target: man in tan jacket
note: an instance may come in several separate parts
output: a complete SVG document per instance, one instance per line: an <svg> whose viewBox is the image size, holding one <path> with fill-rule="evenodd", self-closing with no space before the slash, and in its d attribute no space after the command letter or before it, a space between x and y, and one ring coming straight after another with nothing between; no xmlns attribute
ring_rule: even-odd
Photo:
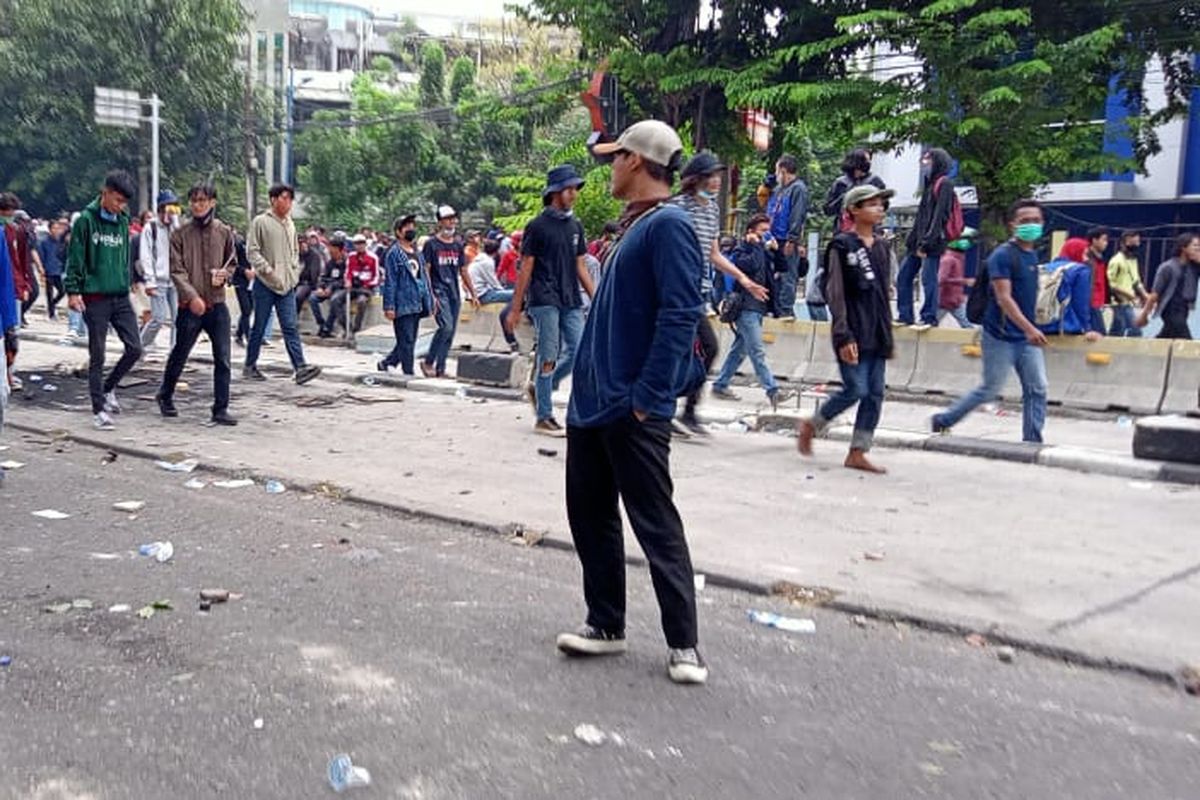
<svg viewBox="0 0 1200 800"><path fill-rule="evenodd" d="M198 183L187 194L192 218L170 235L170 275L177 292L180 306L176 323L176 340L169 357L156 399L162 416L171 418L179 416L173 401L174 391L194 344L202 330L211 341L214 369L214 399L211 419L214 424L232 426L238 423L228 412L231 374L231 331L230 316L225 303L226 282L232 275L236 259L233 230L215 217L216 192L212 184Z"/></svg>
<svg viewBox="0 0 1200 800"><path fill-rule="evenodd" d="M271 209L257 217L251 222L247 236L247 255L251 268L246 274L252 281L254 318L243 371L243 378L260 381L267 379L257 368L257 362L272 307L278 318L289 358L295 371L294 376L296 384L305 384L320 375L320 367L306 364L298 329L295 290L300 274L298 241L294 224L290 216L294 198L292 186L276 183L269 190Z"/></svg>

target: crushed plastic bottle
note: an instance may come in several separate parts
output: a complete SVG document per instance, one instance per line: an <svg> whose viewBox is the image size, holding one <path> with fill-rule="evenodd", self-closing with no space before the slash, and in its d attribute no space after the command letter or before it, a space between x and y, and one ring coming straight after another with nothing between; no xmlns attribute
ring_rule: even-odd
<svg viewBox="0 0 1200 800"><path fill-rule="evenodd" d="M286 492L286 487L280 482L276 480L268 480L265 485L266 492L270 494L280 494Z"/></svg>
<svg viewBox="0 0 1200 800"><path fill-rule="evenodd" d="M173 556L173 544L169 541L157 541L139 546L139 555L153 557L160 563L164 563L170 560Z"/></svg>
<svg viewBox="0 0 1200 800"><path fill-rule="evenodd" d="M349 755L341 754L334 757L328 765L328 776L329 782L334 791L340 793L349 788L370 786L371 781L370 772L365 768L354 765Z"/></svg>
<svg viewBox="0 0 1200 800"><path fill-rule="evenodd" d="M781 630L798 633L816 633L815 621L809 619L803 619L784 616L773 612L750 610L747 615L752 622Z"/></svg>

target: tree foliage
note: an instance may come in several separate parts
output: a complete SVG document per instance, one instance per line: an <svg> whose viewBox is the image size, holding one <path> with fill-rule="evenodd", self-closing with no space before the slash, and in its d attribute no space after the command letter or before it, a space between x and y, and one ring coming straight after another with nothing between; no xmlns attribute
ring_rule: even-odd
<svg viewBox="0 0 1200 800"><path fill-rule="evenodd" d="M476 75L475 62L467 56L461 56L452 63L449 91L451 104L456 104L463 100L469 100L474 99L475 91Z"/></svg>
<svg viewBox="0 0 1200 800"><path fill-rule="evenodd" d="M445 101L445 53L441 45L435 41L428 41L422 49L421 68L419 87L420 104L422 108L436 108L442 106Z"/></svg>
<svg viewBox="0 0 1200 800"><path fill-rule="evenodd" d="M163 185L181 184L195 177L241 172L242 110L243 86L237 67L238 41L246 20L237 0L0 0L0 94L3 98L5 123L0 129L0 183L21 195L31 213L49 215L90 202L106 171L120 166L135 175L149 161L149 129L131 130L97 126L93 120L94 85L99 84L149 94L156 91L162 100L161 160Z"/></svg>

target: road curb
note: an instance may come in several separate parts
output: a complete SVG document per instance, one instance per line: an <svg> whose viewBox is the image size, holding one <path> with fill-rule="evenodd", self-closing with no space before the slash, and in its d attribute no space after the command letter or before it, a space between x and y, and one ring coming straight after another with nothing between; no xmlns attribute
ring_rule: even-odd
<svg viewBox="0 0 1200 800"><path fill-rule="evenodd" d="M1042 466L1128 479L1198 486L1200 482L1200 465L1139 459L1110 452L1070 446L1027 443L890 429L876 430L875 442L878 446L899 449L909 449ZM367 370L332 367L323 369L321 378L335 382L369 386L380 386L439 395L504 401L525 402L525 394L519 390L461 384L449 379L426 379ZM755 420L749 427L759 430L793 430L801 414L769 412L743 415L737 418ZM826 431L824 439L849 443L852 435L851 425L837 425ZM284 365L264 364L261 370L274 375L291 375L291 369ZM21 337L44 343L59 344L59 339L41 334L23 333ZM709 415L702 410L699 414L703 421L724 424L729 418L729 414ZM211 356L195 352L189 360L211 365Z"/></svg>
<svg viewBox="0 0 1200 800"><path fill-rule="evenodd" d="M1010 646L1035 655L1093 669L1130 674L1156 682L1182 687L1174 668L1165 668L1114 656L1097 655L1041 639L1031 633L1002 631L996 623L943 616L932 611L884 605L833 590L841 596L814 605L850 616L862 616L888 623L903 623L927 631L958 636L980 633L992 644ZM518 522L496 525L416 506L356 494L348 487L345 494L336 496L339 501L362 507L445 524L502 537L509 537L524 529ZM8 424L12 429L38 436L55 436L82 445L149 461L161 461L165 456L148 449L72 433L63 434L59 429L45 430L36 426L18 422ZM695 572L705 574L707 585L764 597L787 596L788 582L757 580L707 568L697 563ZM254 467L236 468L201 462L195 471L226 477L249 477L260 483L277 479L292 489L314 494L328 494L329 484L298 481ZM575 552L571 539L546 530L539 544L562 552ZM648 564L643 556L625 555L626 566L645 568Z"/></svg>

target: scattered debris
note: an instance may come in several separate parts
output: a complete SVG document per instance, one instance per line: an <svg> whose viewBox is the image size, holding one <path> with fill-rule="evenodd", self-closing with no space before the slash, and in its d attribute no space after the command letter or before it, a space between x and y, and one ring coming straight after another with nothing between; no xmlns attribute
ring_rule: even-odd
<svg viewBox="0 0 1200 800"><path fill-rule="evenodd" d="M173 544L169 541L157 541L150 543L141 545L138 552L141 555L155 558L159 563L164 563L168 561L172 558L174 553Z"/></svg>
<svg viewBox="0 0 1200 800"><path fill-rule="evenodd" d="M128 604L114 604L107 609L109 613L127 613L131 610L131 606Z"/></svg>
<svg viewBox="0 0 1200 800"><path fill-rule="evenodd" d="M38 383L43 381L43 377L39 374L28 374L28 380L34 383Z"/></svg>
<svg viewBox="0 0 1200 800"><path fill-rule="evenodd" d="M116 452L109 450L111 451L107 451L101 459L101 464L106 465L110 464L114 462L118 459L118 455Z"/></svg>
<svg viewBox="0 0 1200 800"><path fill-rule="evenodd" d="M1004 663L1013 663L1015 656L1015 649L1010 646L1002 646L996 649L996 655L999 660Z"/></svg>
<svg viewBox="0 0 1200 800"><path fill-rule="evenodd" d="M35 517L51 520L62 520L67 519L71 516L66 513L52 509L44 509L32 512Z"/></svg>
<svg viewBox="0 0 1200 800"><path fill-rule="evenodd" d="M313 493L320 495L332 500L339 501L343 499L349 494L349 490L327 481L322 481L312 488Z"/></svg>
<svg viewBox="0 0 1200 800"><path fill-rule="evenodd" d="M123 556L114 553L91 552L93 553L89 553L89 557L95 560L105 560L109 561L116 560L120 560Z"/></svg>
<svg viewBox="0 0 1200 800"><path fill-rule="evenodd" d="M805 605L823 605L836 598L837 592L825 587L806 587L787 581L777 581L771 585L770 590L771 595L786 598L790 603Z"/></svg>
<svg viewBox="0 0 1200 800"><path fill-rule="evenodd" d="M262 730L265 724L263 718L255 718L253 722L253 726L255 730Z"/></svg>
<svg viewBox="0 0 1200 800"><path fill-rule="evenodd" d="M93 609L94 605L92 600L85 598L80 598L72 601L71 605L73 609L85 610L89 610Z"/></svg>
<svg viewBox="0 0 1200 800"><path fill-rule="evenodd" d="M538 448L537 453L542 456L549 457L557 457L558 451L554 449L546 448Z"/></svg>
<svg viewBox="0 0 1200 800"><path fill-rule="evenodd" d="M159 611L173 610L173 603L168 599L164 599L154 601L148 605L144 606L137 611L137 616L144 619L148 619L152 617Z"/></svg>
<svg viewBox="0 0 1200 800"><path fill-rule="evenodd" d="M694 589L698 592L703 591L706 587L706 575L702 573L696 573L694 576Z"/></svg>
<svg viewBox="0 0 1200 800"><path fill-rule="evenodd" d="M362 529L362 524L354 521L344 521L342 524L343 527L353 530L357 531Z"/></svg>
<svg viewBox="0 0 1200 800"><path fill-rule="evenodd" d="M973 647L982 648L987 647L988 641L986 637L979 633L971 633L964 638L967 644Z"/></svg>
<svg viewBox="0 0 1200 800"><path fill-rule="evenodd" d="M240 478L236 479L224 479L213 482L214 487L232 489L249 487L254 485L254 480L247 478Z"/></svg>
<svg viewBox="0 0 1200 800"><path fill-rule="evenodd" d="M377 550L373 548L356 548L345 554L344 557L356 566L364 566L372 562L381 558L382 554Z"/></svg>
<svg viewBox="0 0 1200 800"><path fill-rule="evenodd" d="M145 507L145 502L141 501L120 501L113 504L113 509L118 511L132 513L139 511Z"/></svg>
<svg viewBox="0 0 1200 800"><path fill-rule="evenodd" d="M885 559L885 553L880 551L866 551L862 554L864 559L870 561L881 561Z"/></svg>
<svg viewBox="0 0 1200 800"><path fill-rule="evenodd" d="M206 602L218 604L227 602L230 598L231 594L228 590L220 588L210 588L208 589L201 589L199 593L200 599Z"/></svg>
<svg viewBox="0 0 1200 800"><path fill-rule="evenodd" d="M570 743L570 737L562 734L558 735L547 734L546 739L551 742L556 744L563 745Z"/></svg>
<svg viewBox="0 0 1200 800"><path fill-rule="evenodd" d="M204 481L198 478L192 478L183 484L185 488L196 490L205 488L208 484Z"/></svg>
<svg viewBox="0 0 1200 800"><path fill-rule="evenodd" d="M925 775L932 777L937 777L945 775L945 769L938 765L930 762L921 762L917 765Z"/></svg>
<svg viewBox="0 0 1200 800"><path fill-rule="evenodd" d="M192 458L188 458L180 461L174 461L160 460L155 462L156 466L162 469L173 472L190 473L196 469L199 465L198 459Z"/></svg>
<svg viewBox="0 0 1200 800"><path fill-rule="evenodd" d="M762 625L790 632L811 634L816 632L816 626L814 620L789 617L766 611L748 610L748 616L751 621Z"/></svg>
<svg viewBox="0 0 1200 800"><path fill-rule="evenodd" d="M365 768L353 764L349 755L341 754L332 759L328 767L328 780L334 791L339 793L349 788L370 786L371 780L369 771Z"/></svg>
<svg viewBox="0 0 1200 800"><path fill-rule="evenodd" d="M1185 690L1192 695L1200 695L1200 664L1187 665L1181 669L1180 676Z"/></svg>
<svg viewBox="0 0 1200 800"><path fill-rule="evenodd" d="M1124 415L1119 415L1115 421L1118 427L1123 428L1131 428L1133 425L1133 420L1131 417Z"/></svg>
<svg viewBox="0 0 1200 800"><path fill-rule="evenodd" d="M42 387L43 391L50 392L55 392L59 389L55 384L45 383Z"/></svg>
<svg viewBox="0 0 1200 800"><path fill-rule="evenodd" d="M590 723L585 723L577 726L574 730L574 735L576 739L589 746L595 747L603 745L608 738L606 733Z"/></svg>
<svg viewBox="0 0 1200 800"><path fill-rule="evenodd" d="M7 667L11 665L12 661L12 657L8 655L0 655L0 667Z"/></svg>
<svg viewBox="0 0 1200 800"><path fill-rule="evenodd" d="M537 546L545 538L545 534L541 532L528 529L521 523L510 523L506 529L506 541L511 544L521 546L530 547Z"/></svg>
<svg viewBox="0 0 1200 800"><path fill-rule="evenodd" d="M268 494L280 494L286 492L286 488L283 483L276 480L268 480L265 485L265 489Z"/></svg>
<svg viewBox="0 0 1200 800"><path fill-rule="evenodd" d="M72 610L73 605L70 601L48 605L43 608L44 612L55 614L62 614Z"/></svg>
<svg viewBox="0 0 1200 800"><path fill-rule="evenodd" d="M7 470L15 470L23 468L26 464L13 460L7 460L0 463L0 469Z"/></svg>
<svg viewBox="0 0 1200 800"><path fill-rule="evenodd" d="M927 742L929 749L941 755L953 755L962 756L962 747L959 743L950 741L941 741L936 740Z"/></svg>
<svg viewBox="0 0 1200 800"><path fill-rule="evenodd" d="M867 617L863 615L854 615L852 618L852 622L857 626L863 628L867 627L868 623Z"/></svg>

